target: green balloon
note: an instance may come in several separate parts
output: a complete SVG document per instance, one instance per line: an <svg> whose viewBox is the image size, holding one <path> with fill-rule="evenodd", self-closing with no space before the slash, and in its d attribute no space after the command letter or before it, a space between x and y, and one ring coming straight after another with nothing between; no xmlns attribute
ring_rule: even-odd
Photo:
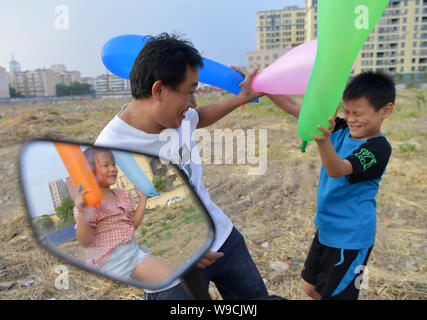
<svg viewBox="0 0 427 320"><path fill-rule="evenodd" d="M323 133L317 129L318 124L327 129L329 125L328 117L333 117L342 96L354 62L361 48L378 21L387 5L388 0L318 0L318 44L315 63L309 81L301 109L297 126L298 134L303 141L302 152L304 152L306 143L313 140L311 133L319 136Z"/></svg>

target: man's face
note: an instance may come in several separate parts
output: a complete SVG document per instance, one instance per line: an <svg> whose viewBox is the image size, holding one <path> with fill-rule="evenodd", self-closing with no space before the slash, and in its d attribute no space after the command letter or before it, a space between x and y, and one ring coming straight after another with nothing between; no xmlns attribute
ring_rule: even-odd
<svg viewBox="0 0 427 320"><path fill-rule="evenodd" d="M383 110L384 108L377 111L369 102L366 98L362 97L362 98L354 100L349 101L345 101L344 112L344 117L349 127L350 133L352 138L358 140L365 140L376 136L380 134L380 129L382 122L384 119L383 114L384 114Z"/></svg>
<svg viewBox="0 0 427 320"><path fill-rule="evenodd" d="M194 95L197 89L199 76L197 68L192 68L187 66L186 77L184 81L174 90L168 86L163 86L162 93L162 99L158 115L158 121L161 126L165 128L179 128L185 116L185 114L189 108L197 108L196 100Z"/></svg>

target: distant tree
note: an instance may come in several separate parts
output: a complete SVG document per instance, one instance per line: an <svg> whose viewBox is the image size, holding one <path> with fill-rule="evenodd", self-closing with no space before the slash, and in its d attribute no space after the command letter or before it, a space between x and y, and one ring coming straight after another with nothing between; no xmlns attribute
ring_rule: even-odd
<svg viewBox="0 0 427 320"><path fill-rule="evenodd" d="M57 84L56 87L56 96L67 96L71 94L70 92L70 88L66 85L62 84Z"/></svg>
<svg viewBox="0 0 427 320"><path fill-rule="evenodd" d="M92 94L93 90L89 84L77 82L73 82L69 85L59 84L56 85L56 95L59 96L77 95L81 95Z"/></svg>
<svg viewBox="0 0 427 320"><path fill-rule="evenodd" d="M16 91L17 90L9 85L9 93L10 97L15 98L19 98L24 97L20 92Z"/></svg>
<svg viewBox="0 0 427 320"><path fill-rule="evenodd" d="M54 231L56 230L54 221L53 221L51 217L47 216L43 216L35 220L35 226L39 233L43 235Z"/></svg>
<svg viewBox="0 0 427 320"><path fill-rule="evenodd" d="M68 196L64 198L59 206L55 208L55 211L59 220L57 224L57 229L62 229L68 226L72 225L76 223L75 220L73 213L74 203L73 199L69 196Z"/></svg>

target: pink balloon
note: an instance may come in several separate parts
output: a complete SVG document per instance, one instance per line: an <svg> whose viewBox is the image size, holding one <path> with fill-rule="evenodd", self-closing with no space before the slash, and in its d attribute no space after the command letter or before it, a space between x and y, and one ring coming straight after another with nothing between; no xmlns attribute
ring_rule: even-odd
<svg viewBox="0 0 427 320"><path fill-rule="evenodd" d="M258 73L251 82L251 88L257 92L263 92L269 94L294 94L296 95L305 94L313 66L315 61L317 48L317 40L311 40L313 41L306 42L292 49L278 59L266 68Z"/></svg>

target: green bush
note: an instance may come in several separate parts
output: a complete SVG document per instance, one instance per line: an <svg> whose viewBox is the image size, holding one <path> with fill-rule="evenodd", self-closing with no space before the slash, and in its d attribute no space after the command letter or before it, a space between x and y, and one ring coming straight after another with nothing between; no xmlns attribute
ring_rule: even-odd
<svg viewBox="0 0 427 320"><path fill-rule="evenodd" d="M153 177L153 182L152 180L153 185L157 192L158 191L163 191L165 186L163 179L159 176L155 175Z"/></svg>

